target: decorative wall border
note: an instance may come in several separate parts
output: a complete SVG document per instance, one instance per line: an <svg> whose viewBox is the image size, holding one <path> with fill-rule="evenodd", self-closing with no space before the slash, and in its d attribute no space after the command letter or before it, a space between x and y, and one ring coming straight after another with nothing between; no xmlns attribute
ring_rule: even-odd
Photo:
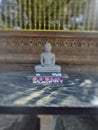
<svg viewBox="0 0 98 130"><path fill-rule="evenodd" d="M47 42L50 42L51 43L53 47L71 47L75 48L73 47L86 48L84 47L89 48L93 48L98 47L98 39L85 39L87 38L83 39L73 38L74 39L64 38L66 39L62 38L54 38L56 39L50 38L51 39L47 38L34 38L32 37L28 38L22 37L14 38L16 37L11 38L4 36L6 37L2 38L0 36L0 46L9 46L7 45L12 46L17 46L15 45L22 46L26 46L26 45L31 47L32 46L36 47L45 46L43 45Z"/></svg>

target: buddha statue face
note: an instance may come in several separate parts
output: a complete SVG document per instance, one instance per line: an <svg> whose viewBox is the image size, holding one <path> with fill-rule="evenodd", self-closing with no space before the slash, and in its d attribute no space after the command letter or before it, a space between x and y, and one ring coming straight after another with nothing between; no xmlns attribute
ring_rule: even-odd
<svg viewBox="0 0 98 130"><path fill-rule="evenodd" d="M45 52L51 52L52 47L50 43L47 42L45 45Z"/></svg>

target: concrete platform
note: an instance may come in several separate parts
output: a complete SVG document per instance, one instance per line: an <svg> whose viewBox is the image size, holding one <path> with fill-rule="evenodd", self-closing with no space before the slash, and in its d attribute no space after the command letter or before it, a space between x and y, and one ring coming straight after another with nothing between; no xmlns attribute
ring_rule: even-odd
<svg viewBox="0 0 98 130"><path fill-rule="evenodd" d="M77 108L75 107L84 108L92 107L97 108L98 106L98 74L96 73L97 74L91 73L93 74L85 73L64 73L67 75L63 84L39 85L34 85L32 82L33 71L24 71L22 72L18 72L0 73L0 112L4 110L1 110L2 106L5 110L8 107L12 107L13 109L16 107L21 107L25 109L25 107L27 108L31 108L31 110L35 107L40 107L45 108L52 107L57 108L70 107ZM72 116L63 116L59 115L60 111L58 111L58 115L54 116L45 116L41 115L40 117L41 121L41 130L46 130L44 129L51 130L58 130L56 129L62 130L62 126L64 126L63 129L64 130L68 127L68 130L76 130L80 128L81 126L81 130L86 130L91 129L97 130L98 128L97 123L98 125L98 117L94 115L92 116L88 114L86 117L81 117L81 110L78 117L76 115ZM0 130L10 130L7 128L12 128L11 124L13 124L13 121L9 121L12 120L17 121L19 117L19 120L22 121L24 120L20 120L25 118L22 118L18 116L13 117L1 115L0 120L1 124L0 125L1 129ZM18 129L18 127L16 127L14 122L14 127ZM11 112L11 109L6 110L10 112ZM20 126L20 130L23 130ZM93 129L90 125L92 126L93 123ZM28 109L24 111L26 112ZM33 130L33 127L32 129L29 130ZM6 123L3 122L5 121ZM76 127L71 127L74 126Z"/></svg>
<svg viewBox="0 0 98 130"><path fill-rule="evenodd" d="M64 83L62 84L44 85L34 85L32 82L32 78L33 72L31 71L27 71L23 72L16 72L4 73L0 73L0 106L19 106L34 107L38 106L37 107L43 106L44 107L50 106L48 107L65 107L63 106L70 107L91 107L98 106L98 74L79 73L66 73L66 77Z"/></svg>

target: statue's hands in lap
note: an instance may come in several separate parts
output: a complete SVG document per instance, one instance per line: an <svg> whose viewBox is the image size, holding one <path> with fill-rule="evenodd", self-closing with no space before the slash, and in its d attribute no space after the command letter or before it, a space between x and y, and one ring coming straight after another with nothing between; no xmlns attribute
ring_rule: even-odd
<svg viewBox="0 0 98 130"><path fill-rule="evenodd" d="M54 66L55 64L55 54L51 53L42 53L41 56L41 65L44 66L48 66L46 67L50 66Z"/></svg>

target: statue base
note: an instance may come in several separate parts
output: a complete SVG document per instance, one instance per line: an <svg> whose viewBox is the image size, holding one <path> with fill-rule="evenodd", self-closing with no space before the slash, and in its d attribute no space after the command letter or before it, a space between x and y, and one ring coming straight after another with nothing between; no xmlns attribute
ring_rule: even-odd
<svg viewBox="0 0 98 130"><path fill-rule="evenodd" d="M61 83L59 84L63 83L64 79L64 75L63 77L62 73L57 72L53 73L47 72L49 73L44 72L46 73L35 73L32 78L32 83L35 84L43 85L46 84L44 85L48 84L52 84L50 83L54 84L57 83L55 84Z"/></svg>
<svg viewBox="0 0 98 130"><path fill-rule="evenodd" d="M35 67L35 71L38 72L53 72L51 73L56 72L61 72L61 67L59 65L47 66L38 65L36 66Z"/></svg>

